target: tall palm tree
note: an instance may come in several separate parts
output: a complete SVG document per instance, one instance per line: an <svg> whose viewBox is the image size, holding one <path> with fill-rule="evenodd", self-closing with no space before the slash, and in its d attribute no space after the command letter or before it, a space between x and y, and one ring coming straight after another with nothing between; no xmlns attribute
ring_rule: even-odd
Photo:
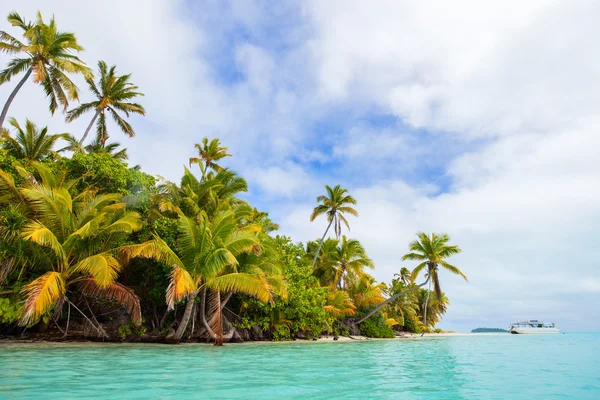
<svg viewBox="0 0 600 400"><path fill-rule="evenodd" d="M344 235L341 239L337 244L327 255L324 261L317 266L315 273L318 277L325 278L329 277L332 286L345 290L347 286L348 280L362 279L365 275L364 268L373 268L375 263L368 257L364 248L358 240L352 239L348 240Z"/></svg>
<svg viewBox="0 0 600 400"><path fill-rule="evenodd" d="M344 215L346 213L356 216L358 216L358 212L350 206L356 204L356 200L352 196L348 195L348 191L339 185L332 188L328 185L325 185L327 195L321 195L317 197L318 206L314 208L310 218L311 222L321 215L326 214L329 223L322 237L313 259L312 266L314 268L316 262L322 245L330 228L333 223L336 236L339 240L341 233L341 221L349 228L349 224Z"/></svg>
<svg viewBox="0 0 600 400"><path fill-rule="evenodd" d="M107 64L103 61L99 61L98 65L100 74L97 86L92 77L86 78L90 91L95 95L97 99L91 102L85 103L71 110L67 114L67 121L71 122L85 113L89 111L94 111L94 115L82 137L79 143L83 145L93 124L97 121L97 142L104 144L109 137L106 122L106 113L110 114L122 131L130 137L135 136L135 132L129 123L119 115L118 111L123 112L128 118L130 113L145 115L145 110L140 104L129 102L133 98L144 95L136 90L139 88L129 81L131 74L123 75L120 76L116 75L116 66L107 67Z"/></svg>
<svg viewBox="0 0 600 400"><path fill-rule="evenodd" d="M53 174L47 166L34 162L34 167L42 178L41 182L29 183L18 189L19 193L13 196L29 208L28 221L22 231L22 238L36 245L44 251L46 272L29 283L22 290L25 300L20 324L27 325L36 322L41 316L46 315L53 309L59 312L65 302L81 313L102 337L106 335L100 325L91 321L71 300L69 292L81 293L87 296L104 298L120 302L126 306L136 323L141 323L139 300L132 290L115 281L124 264L120 254L128 248L119 245L129 234L140 229L142 225L139 214L127 210L124 203L118 202L122 195L116 194L95 195L91 193L83 193L73 199L69 191L75 183L65 179L65 174ZM5 187L13 185L14 181L4 179L5 174L1 174Z"/></svg>
<svg viewBox="0 0 600 400"><path fill-rule="evenodd" d="M8 153L17 159L24 159L30 162L39 161L50 156L53 152L53 148L56 142L60 139L66 139L70 136L66 133L62 134L48 134L48 130L46 126L40 130L33 122L27 119L25 125L25 130L21 127L16 119L12 118L8 121L15 129L16 133L14 139L5 128L0 135L0 137L4 140L3 147Z"/></svg>
<svg viewBox="0 0 600 400"><path fill-rule="evenodd" d="M187 304L179 326L172 340L177 343L182 337L189 323L196 298L200 292L210 288L213 292L210 314L218 314L210 328L215 334L215 345L221 345L223 340L223 330L221 314L221 291L246 293L266 303L271 297L270 286L268 282L257 275L237 271L238 261L236 256L257 248L259 242L255 234L237 226L237 222L232 212L226 212L210 221L204 212L194 219L180 213L178 225L179 234L176 243L175 249L171 249L165 242L158 238L151 245L140 245L131 255L154 258L171 267L170 280L166 295L167 306L172 310L176 304L185 299Z"/></svg>
<svg viewBox="0 0 600 400"><path fill-rule="evenodd" d="M210 141L206 136L202 140L202 144L194 144L199 153L199 157L193 157L189 159L190 166L193 164L198 164L201 170L203 180L210 169L218 173L224 168L215 162L232 155L227 153L228 148L221 145L220 140L216 138Z"/></svg>
<svg viewBox="0 0 600 400"><path fill-rule="evenodd" d="M1 129L11 104L24 83L33 75L33 82L42 86L49 100L49 109L53 115L59 104L67 108L70 100L78 100L78 88L66 74L70 73L81 74L87 78L92 76L92 72L75 54L83 50L73 33L59 32L53 18L46 25L38 11L36 23L27 22L18 14L13 12L8 15L8 23L23 30L24 42L4 31L0 31L0 52L18 56L9 62L7 68L0 72L0 85L9 81L22 72L26 73L9 96L0 114L0 129Z"/></svg>
<svg viewBox="0 0 600 400"><path fill-rule="evenodd" d="M410 260L423 261L413 269L411 279L414 281L423 270L427 267L427 276L431 278L429 284L433 283L434 292L439 300L442 296L442 291L440 285L438 272L440 267L454 274L463 277L466 282L467 278L459 268L448 263L446 259L453 255L459 254L461 250L457 245L448 245L450 238L447 234L437 234L433 233L430 235L421 232L417 234L418 240L413 241L409 246L410 252L404 255L402 260ZM428 290L424 307L423 320L424 325L427 325L427 313L430 291Z"/></svg>
<svg viewBox="0 0 600 400"><path fill-rule="evenodd" d="M445 259L462 251L456 246L446 245L450 239L447 234L431 234L431 236L424 233L417 233L419 239L412 242L409 247L410 252L402 257L402 260L417 260L422 261L413 271L411 275L411 281L414 282L422 270L427 267L426 279L423 283L416 285L390 296L387 300L381 303L360 319L356 323L360 323L373 315L383 307L393 302L399 297L416 290L432 282L433 282L435 293L441 296L441 289L439 284L438 267L441 266L445 269L453 273L461 276L466 280L466 276L456 267L448 263ZM424 325L426 325L426 311L424 314Z"/></svg>

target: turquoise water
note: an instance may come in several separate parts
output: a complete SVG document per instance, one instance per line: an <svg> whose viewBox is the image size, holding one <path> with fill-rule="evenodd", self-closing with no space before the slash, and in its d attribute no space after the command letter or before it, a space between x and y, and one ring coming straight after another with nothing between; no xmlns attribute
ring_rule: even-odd
<svg viewBox="0 0 600 400"><path fill-rule="evenodd" d="M49 399L101 398L122 399L146 399L245 398L254 399L311 398L452 399L547 399L551 398L600 399L600 334L569 334L538 336L481 334L467 337L445 337L386 341L238 344L218 348L206 345L94 344L0 344L0 398Z"/></svg>

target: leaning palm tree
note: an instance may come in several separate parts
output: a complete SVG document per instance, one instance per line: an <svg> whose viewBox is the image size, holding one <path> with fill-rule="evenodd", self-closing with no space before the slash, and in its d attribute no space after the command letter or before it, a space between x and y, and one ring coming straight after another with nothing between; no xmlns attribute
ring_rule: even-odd
<svg viewBox="0 0 600 400"><path fill-rule="evenodd" d="M129 247L120 245L129 234L140 229L142 225L139 214L127 210L124 203L118 202L122 195L116 194L96 195L84 192L73 199L69 191L75 183L65 179L64 174L55 175L43 164L35 163L34 167L43 179L41 183L35 182L20 188L21 199L30 209L29 219L22 232L23 239L35 244L45 251L47 271L26 285L22 290L25 300L20 323L25 326L35 322L52 311L59 313L64 303L74 308L87 320L100 336L106 336L98 322L94 323L72 300L71 293L80 293L85 296L100 297L120 302L126 306L137 324L141 323L139 300L132 290L115 282L125 262L122 255Z"/></svg>
<svg viewBox="0 0 600 400"><path fill-rule="evenodd" d="M228 148L221 145L220 140L216 138L210 141L206 136L202 140L202 144L194 144L199 153L199 157L191 157L189 160L189 164L198 164L201 170L203 179L205 178L209 168L216 172L223 170L224 168L215 162L232 155L227 153Z"/></svg>
<svg viewBox="0 0 600 400"><path fill-rule="evenodd" d="M314 209L310 218L311 222L321 215L326 214L329 223L322 237L313 259L312 266L314 268L316 262L322 245L330 228L333 223L336 236L339 240L341 233L341 221L349 228L349 224L344 215L346 213L356 216L358 216L357 211L349 205L356 205L356 201L352 196L348 195L348 191L339 185L332 188L328 185L325 185L327 195L317 196L317 202L321 203Z"/></svg>
<svg viewBox="0 0 600 400"><path fill-rule="evenodd" d="M410 260L423 261L413 269L411 277L413 281L417 278L421 271L427 268L427 274L429 281L429 285L433 284L434 291L438 299L442 299L442 291L440 285L438 272L440 266L450 272L463 277L467 282L467 277L456 267L448 263L446 259L453 255L459 254L461 250L458 246L452 245L447 245L450 239L447 234L438 234L432 233L431 236L421 232L417 234L418 239L411 243L409 248L411 252L404 255L402 260ZM430 291L428 289L424 307L423 320L423 324L427 326L427 313Z"/></svg>
<svg viewBox="0 0 600 400"><path fill-rule="evenodd" d="M412 242L409 248L411 252L403 256L402 260L417 260L422 261L413 271L411 275L411 281L414 282L422 270L427 266L426 280L422 283L406 289L391 296L385 301L381 303L356 322L357 324L362 322L376 313L383 307L393 302L401 296L416 290L432 282L433 282L435 293L441 296L441 289L439 284L438 267L440 266L453 273L461 276L466 280L466 276L456 267L448 263L445 259L462 251L456 246L450 246L446 244L450 240L448 234L431 234L431 236L424 233L417 233L419 239ZM424 325L426 325L426 311L424 314Z"/></svg>
<svg viewBox="0 0 600 400"><path fill-rule="evenodd" d="M52 155L55 143L60 139L67 139L69 134L48 134L47 127L40 129L31 121L27 119L25 125L25 130L21 127L16 119L12 118L8 121L14 128L16 132L13 138L5 128L0 135L4 141L2 146L9 154L17 159L23 159L31 162L36 161L40 161Z"/></svg>
<svg viewBox="0 0 600 400"><path fill-rule="evenodd" d="M67 121L71 122L85 113L89 111L94 111L94 115L82 137L79 143L83 145L91 128L97 120L96 127L96 132L97 142L104 144L109 137L106 122L106 113L110 114L122 131L130 137L135 136L135 132L129 123L119 115L118 111L123 112L128 118L130 113L145 115L145 110L140 104L129 102L133 98L144 95L136 90L139 88L129 81L131 74L116 76L116 66L107 67L107 64L103 61L99 61L98 65L100 74L98 86L91 77L86 78L90 91L96 96L96 100L91 102L85 103L71 110L67 114Z"/></svg>
<svg viewBox="0 0 600 400"><path fill-rule="evenodd" d="M140 245L131 255L154 258L171 267L170 280L166 295L166 301L170 310L183 299L187 301L185 310L176 332L170 340L175 343L179 342L186 330L193 312L196 297L201 294L203 302L208 288L212 291L210 303L210 314L216 316L210 329L214 334L215 345L221 345L223 341L223 325L221 315L221 292L244 293L255 297L264 302L271 298L270 284L259 275L237 271L238 255L256 249L259 244L255 233L238 227L234 215L230 212L223 213L211 221L202 211L197 217L192 218L179 214L178 235L175 248L171 249L165 242L158 238L150 245Z"/></svg>
<svg viewBox="0 0 600 400"><path fill-rule="evenodd" d="M49 100L49 109L53 115L59 104L67 108L70 100L78 100L78 88L66 74L70 73L81 74L87 78L92 76L92 72L75 54L83 50L73 33L59 32L53 18L46 25L39 11L35 23L27 22L18 14L13 12L8 15L8 23L22 29L24 38L23 42L6 32L0 30L0 52L18 56L9 61L7 68L0 72L0 85L4 84L22 72L26 73L9 96L0 114L0 129L1 129L10 106L19 91L32 74L33 82L42 86Z"/></svg>

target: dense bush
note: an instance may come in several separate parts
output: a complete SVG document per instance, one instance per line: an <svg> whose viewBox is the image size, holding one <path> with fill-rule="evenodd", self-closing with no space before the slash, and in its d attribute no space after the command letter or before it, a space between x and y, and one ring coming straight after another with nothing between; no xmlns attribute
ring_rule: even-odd
<svg viewBox="0 0 600 400"><path fill-rule="evenodd" d="M359 328L362 335L373 338L394 338L395 334L393 330L386 324L383 314L379 312L367 319L360 324Z"/></svg>

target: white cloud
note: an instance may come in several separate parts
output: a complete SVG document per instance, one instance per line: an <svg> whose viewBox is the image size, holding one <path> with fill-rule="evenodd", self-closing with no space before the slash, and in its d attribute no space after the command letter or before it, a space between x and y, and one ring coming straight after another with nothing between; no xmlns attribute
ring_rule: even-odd
<svg viewBox="0 0 600 400"><path fill-rule="evenodd" d="M600 51L594 42L598 34L597 16L600 10L596 2L542 1L513 1L481 2L466 0L454 2L450 8L434 1L407 2L389 0L378 2L376 6L366 1L313 1L307 9L315 24L317 36L311 43L323 94L335 98L366 96L414 126L456 131L473 136L504 134L525 130L547 131L565 127L590 113L596 113L599 96L593 82L600 80Z"/></svg>
<svg viewBox="0 0 600 400"><path fill-rule="evenodd" d="M245 175L250 182L255 184L262 190L264 194L272 196L281 196L289 198L300 193L313 186L314 182L302 168L292 163L286 163L281 165L264 168L259 167L248 169Z"/></svg>

